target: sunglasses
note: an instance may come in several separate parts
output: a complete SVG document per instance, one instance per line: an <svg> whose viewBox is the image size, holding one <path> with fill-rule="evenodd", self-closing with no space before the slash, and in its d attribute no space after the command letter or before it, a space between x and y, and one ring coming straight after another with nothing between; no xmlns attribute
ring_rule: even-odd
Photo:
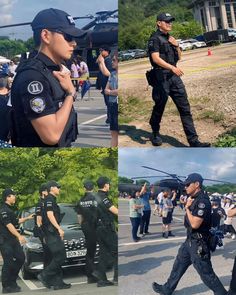
<svg viewBox="0 0 236 295"><path fill-rule="evenodd" d="M173 21L172 20L170 21L164 21L165 23L172 24Z"/></svg>
<svg viewBox="0 0 236 295"><path fill-rule="evenodd" d="M58 33L62 35L63 35L64 39L68 42L72 42L75 41L75 37L65 33L59 30L49 30L52 32Z"/></svg>
<svg viewBox="0 0 236 295"><path fill-rule="evenodd" d="M187 183L189 184L185 184L185 187L189 187L192 183Z"/></svg>

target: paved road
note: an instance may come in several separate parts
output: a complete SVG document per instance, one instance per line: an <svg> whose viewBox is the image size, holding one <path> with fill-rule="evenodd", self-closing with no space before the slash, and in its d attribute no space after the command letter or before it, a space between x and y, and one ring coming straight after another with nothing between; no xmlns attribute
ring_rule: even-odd
<svg viewBox="0 0 236 295"><path fill-rule="evenodd" d="M79 147L110 147L110 134L109 125L105 124L106 116L106 107L104 103L104 99L100 91L92 87L90 91L90 99L87 93L81 101L79 92L78 96L79 99L75 101L75 108L78 114L79 130L79 135L76 141L72 146Z"/></svg>
<svg viewBox="0 0 236 295"><path fill-rule="evenodd" d="M131 236L131 228L129 218L129 209L127 200L119 200L119 295L147 295L155 294L151 287L152 282L156 281L161 284L165 282L170 272L180 244L185 240L185 230L183 226L183 222L184 212L179 208L175 208L173 227L173 232L176 236L174 238L164 239L161 236L161 218L156 216L151 217L150 235L146 236L138 243L133 242ZM233 264L233 260L236 254L236 241L225 238L224 241L225 245L223 250L217 250L212 256L212 261L213 267L223 284L227 289L231 278L231 273ZM194 268L191 266L181 280L174 294L179 295L191 295L195 294L208 295L213 294L202 282Z"/></svg>
<svg viewBox="0 0 236 295"><path fill-rule="evenodd" d="M87 284L86 277L81 269L71 268L64 270L64 280L66 283L70 283L73 285L70 289L54 291L55 290L46 289L37 279L27 280L23 280L21 273L17 283L22 288L22 292L16 294L23 294L32 295L43 294L52 292L56 295L62 294L73 295L88 295L92 294L101 295L117 295L119 289L115 286L98 288L95 284ZM107 272L108 278L112 280L113 276L113 272ZM2 261L0 261L0 270L2 267Z"/></svg>

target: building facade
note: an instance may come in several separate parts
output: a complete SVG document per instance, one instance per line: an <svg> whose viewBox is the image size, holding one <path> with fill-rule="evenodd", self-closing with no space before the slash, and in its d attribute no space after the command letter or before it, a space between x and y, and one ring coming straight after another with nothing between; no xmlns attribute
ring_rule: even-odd
<svg viewBox="0 0 236 295"><path fill-rule="evenodd" d="M236 0L217 0L213 1L203 0L194 0L188 7L193 9L193 11L195 20L201 23L204 28L209 31L220 29L236 28Z"/></svg>

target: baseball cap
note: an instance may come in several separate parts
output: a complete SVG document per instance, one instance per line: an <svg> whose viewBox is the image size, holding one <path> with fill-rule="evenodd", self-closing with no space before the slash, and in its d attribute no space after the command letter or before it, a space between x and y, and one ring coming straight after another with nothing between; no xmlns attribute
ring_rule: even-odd
<svg viewBox="0 0 236 295"><path fill-rule="evenodd" d="M110 47L106 45L101 45L103 46L100 46L99 50L102 51L102 50L106 51L110 53L111 51Z"/></svg>
<svg viewBox="0 0 236 295"><path fill-rule="evenodd" d="M87 32L79 29L75 27L75 22L72 16L62 10L51 8L40 11L38 14L37 14L31 24L32 30L34 31L42 29L46 29L50 30L51 29L57 30L74 37L80 37L84 36Z"/></svg>
<svg viewBox="0 0 236 295"><path fill-rule="evenodd" d="M107 177L99 177L98 181L97 179L97 184L99 188L103 188L105 184L110 184L110 179Z"/></svg>
<svg viewBox="0 0 236 295"><path fill-rule="evenodd" d="M40 195L43 191L47 191L48 187L49 186L45 183L41 185L39 189L39 190Z"/></svg>
<svg viewBox="0 0 236 295"><path fill-rule="evenodd" d="M60 188L61 187L59 183L53 180L51 181L49 181L46 185L48 190L49 188L49 191L51 187L55 187Z"/></svg>
<svg viewBox="0 0 236 295"><path fill-rule="evenodd" d="M11 195L16 195L16 193L10 188L6 188L2 193L2 199L5 201L8 196Z"/></svg>
<svg viewBox="0 0 236 295"><path fill-rule="evenodd" d="M94 187L94 183L90 180L85 180L83 183L84 186L86 190L92 190Z"/></svg>
<svg viewBox="0 0 236 295"><path fill-rule="evenodd" d="M225 197L227 198L225 199L234 200L233 196L229 194Z"/></svg>
<svg viewBox="0 0 236 295"><path fill-rule="evenodd" d="M175 21L175 18L168 13L162 13L157 16L157 21Z"/></svg>
<svg viewBox="0 0 236 295"><path fill-rule="evenodd" d="M200 186L203 182L203 179L201 175L197 173L192 173L191 175L190 173L186 179L183 184L186 185L197 182L201 183L200 184Z"/></svg>

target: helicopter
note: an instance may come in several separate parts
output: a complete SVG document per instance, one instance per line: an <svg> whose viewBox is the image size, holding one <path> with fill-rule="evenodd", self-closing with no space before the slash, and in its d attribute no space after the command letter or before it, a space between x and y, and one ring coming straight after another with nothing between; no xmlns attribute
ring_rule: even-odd
<svg viewBox="0 0 236 295"><path fill-rule="evenodd" d="M145 180L151 178L161 178L161 180L155 182L151 185L147 185L147 188L150 192L151 188L154 195L155 195L160 193L163 189L174 190L177 192L177 199L185 192L184 179L186 179L186 176L181 176L154 168L146 166L142 166L143 168L158 172L164 175L142 176L133 177L130 179L134 180L139 179ZM118 189L120 193L126 193L131 194L135 192L136 191L140 191L143 185L144 184L124 183L119 183L118 185ZM216 183L233 184L233 183L227 181L204 178L207 181ZM167 177L163 176L166 175Z"/></svg>
<svg viewBox="0 0 236 295"><path fill-rule="evenodd" d="M77 46L74 51L74 57L81 56L83 60L87 63L90 73L90 77L96 77L99 71L98 63L97 65L96 60L100 53L99 50L103 44L111 48L111 51L114 51L118 49L118 22L110 21L110 19L118 19L118 9L110 11L100 11L93 15L88 15L80 17L73 17L74 20L81 19L91 19L91 21L80 29L86 31L86 35L81 38L76 38ZM3 28L23 26L30 25L32 22L27 22L23 23L0 26L0 29ZM70 61L67 65L70 66Z"/></svg>

